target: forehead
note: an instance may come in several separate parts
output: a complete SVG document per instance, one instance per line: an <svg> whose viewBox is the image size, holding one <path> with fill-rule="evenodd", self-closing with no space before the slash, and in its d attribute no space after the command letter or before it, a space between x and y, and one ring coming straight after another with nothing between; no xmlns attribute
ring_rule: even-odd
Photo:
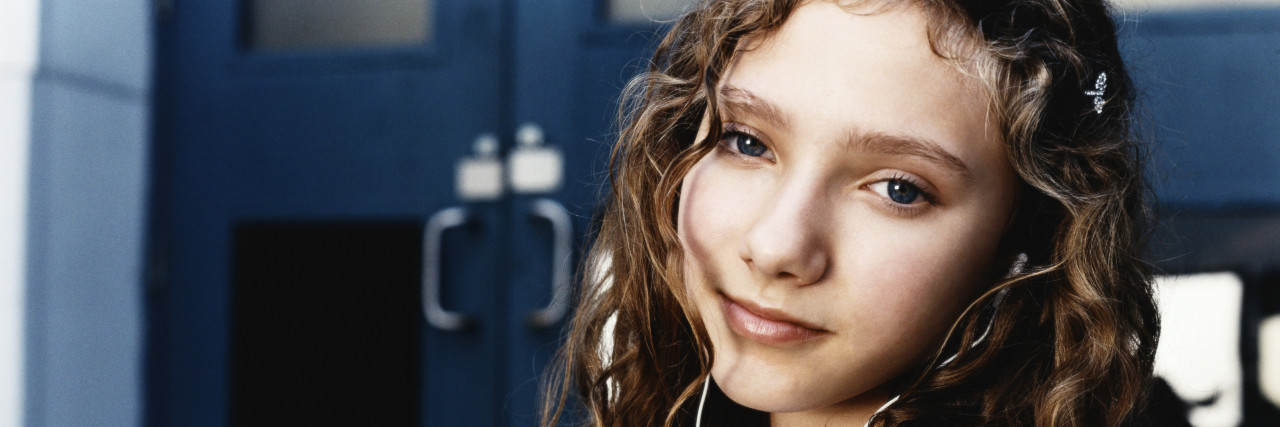
<svg viewBox="0 0 1280 427"><path fill-rule="evenodd" d="M777 105L793 118L800 117L809 123L836 124L855 127L859 130L904 133L945 143L957 140L990 140L996 133L988 126L987 97L973 78L962 72L953 59L944 59L933 51L928 36L927 19L921 7L906 2L872 10L850 10L829 2L808 2L795 10L780 29L750 42L739 52L723 84L746 89Z"/></svg>

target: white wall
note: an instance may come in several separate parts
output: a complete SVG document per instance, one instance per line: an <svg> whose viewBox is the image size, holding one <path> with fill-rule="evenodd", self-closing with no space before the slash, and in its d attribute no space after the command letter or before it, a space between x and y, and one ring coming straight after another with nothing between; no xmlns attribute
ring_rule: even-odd
<svg viewBox="0 0 1280 427"><path fill-rule="evenodd" d="M1205 273L1186 276L1162 276L1156 278L1156 294L1161 316L1161 335L1155 359L1155 373L1166 380L1177 395L1185 401L1213 401L1209 404L1193 408L1189 415L1191 425L1199 427L1237 426L1242 420L1244 404L1243 376L1240 350L1241 319L1244 285L1239 277L1232 273Z"/></svg>
<svg viewBox="0 0 1280 427"><path fill-rule="evenodd" d="M0 426L15 426L21 424L23 403L23 354L25 246L30 124L31 82L37 59L38 0L9 0L0 3Z"/></svg>

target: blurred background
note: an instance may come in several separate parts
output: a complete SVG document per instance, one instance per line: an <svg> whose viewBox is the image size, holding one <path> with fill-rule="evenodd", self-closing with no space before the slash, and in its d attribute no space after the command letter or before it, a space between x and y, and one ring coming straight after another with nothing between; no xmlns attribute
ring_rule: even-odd
<svg viewBox="0 0 1280 427"><path fill-rule="evenodd" d="M566 293L602 183L620 87L642 69L661 29L689 0L112 0L6 0L0 6L0 425L60 426L383 425L535 425L540 373L555 347L568 307ZM1164 273L1158 285L1165 319L1157 370L1182 400L1195 426L1280 425L1280 113L1280 0L1127 0L1117 3L1122 44L1145 99L1144 135L1153 142L1152 178L1162 205L1151 257Z"/></svg>

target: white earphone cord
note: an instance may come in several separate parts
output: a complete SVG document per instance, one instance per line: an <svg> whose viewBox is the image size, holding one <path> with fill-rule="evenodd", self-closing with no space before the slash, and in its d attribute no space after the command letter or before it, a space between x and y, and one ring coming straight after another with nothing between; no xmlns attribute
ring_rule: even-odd
<svg viewBox="0 0 1280 427"><path fill-rule="evenodd" d="M704 382L704 385L695 421L695 427L701 427L701 419L707 396L711 379L709 374L707 378Z"/></svg>

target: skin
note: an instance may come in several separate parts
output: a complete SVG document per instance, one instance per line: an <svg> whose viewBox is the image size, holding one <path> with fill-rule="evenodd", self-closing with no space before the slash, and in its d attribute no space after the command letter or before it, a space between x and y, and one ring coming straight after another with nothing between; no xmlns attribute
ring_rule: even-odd
<svg viewBox="0 0 1280 427"><path fill-rule="evenodd" d="M713 378L730 398L742 405L772 413L773 425L860 425L891 397L889 382L933 357L949 327L974 296L1009 266L998 245L1013 206L1017 180L987 112L987 99L976 83L930 49L923 10L908 5L867 14L855 14L823 1L799 6L778 31L758 39L736 57L721 85L721 117L727 134L719 141L704 141L709 121L704 121L699 142L719 145L690 170L682 184L677 230L684 248L687 289L710 335L714 351ZM756 330L792 332L775 341L734 328L734 319L752 321ZM915 187L928 193L904 203ZM904 191L898 201L888 196L895 188ZM759 313L782 322L759 322Z"/></svg>

